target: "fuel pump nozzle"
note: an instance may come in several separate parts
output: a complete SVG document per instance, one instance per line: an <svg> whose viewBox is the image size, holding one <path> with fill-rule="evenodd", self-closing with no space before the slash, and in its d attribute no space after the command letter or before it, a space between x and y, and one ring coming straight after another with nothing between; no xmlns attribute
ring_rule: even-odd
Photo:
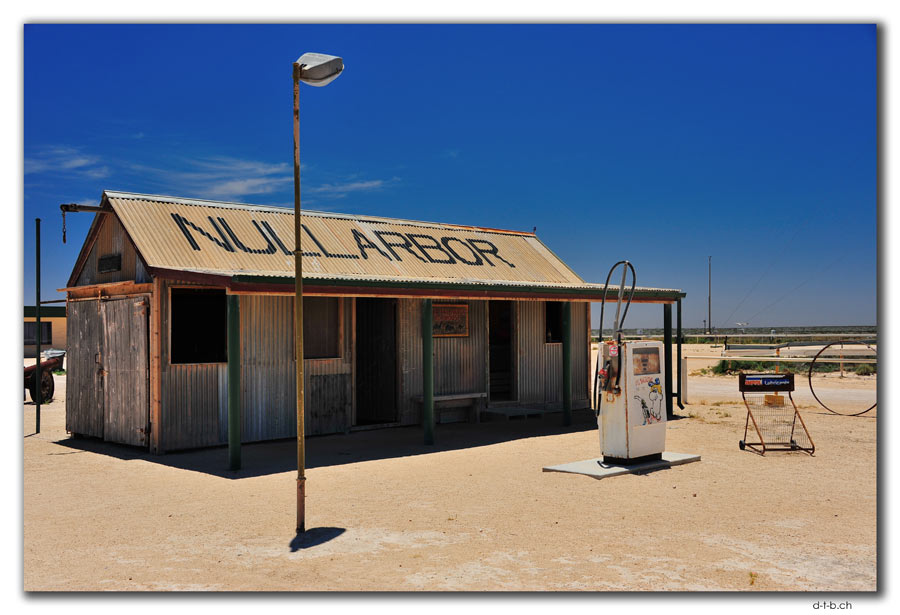
<svg viewBox="0 0 900 615"><path fill-rule="evenodd" d="M608 395L618 395L622 392L619 385L621 375L620 362L623 324L634 295L636 280L635 269L628 260L622 260L613 265L608 274L601 303L601 311L599 335L599 340L601 345L597 360L597 368L595 374L595 409L598 415L600 411L601 391L605 391ZM603 352L603 323L609 283L613 273L622 264L622 277L617 296L617 305L613 328L613 339L606 343L608 347L608 352ZM622 305L625 296L625 290L628 268L632 274L632 286L623 312ZM605 355L608 357L602 367L600 367Z"/></svg>

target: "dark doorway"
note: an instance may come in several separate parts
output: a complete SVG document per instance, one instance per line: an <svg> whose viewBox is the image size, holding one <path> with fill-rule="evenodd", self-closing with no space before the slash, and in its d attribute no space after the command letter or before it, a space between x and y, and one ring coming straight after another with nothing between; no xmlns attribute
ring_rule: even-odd
<svg viewBox="0 0 900 615"><path fill-rule="evenodd" d="M364 298L356 298L356 425L369 425L396 422L398 418L397 411L397 361L396 338L396 299Z"/></svg>
<svg viewBox="0 0 900 615"><path fill-rule="evenodd" d="M513 360L514 345L513 340L513 306L511 301L503 301L495 300L489 302L489 341L490 363L490 401L509 401L514 399Z"/></svg>

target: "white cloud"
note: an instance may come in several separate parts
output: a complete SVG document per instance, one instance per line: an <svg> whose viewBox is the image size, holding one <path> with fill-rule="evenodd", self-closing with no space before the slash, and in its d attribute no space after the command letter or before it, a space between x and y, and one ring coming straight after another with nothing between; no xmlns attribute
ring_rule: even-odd
<svg viewBox="0 0 900 615"><path fill-rule="evenodd" d="M310 187L305 189L305 192L333 198L345 198L349 193L374 191L379 190L399 180L397 178L393 178L387 181L379 179L375 180L357 181L349 181L341 183L328 183Z"/></svg>
<svg viewBox="0 0 900 615"><path fill-rule="evenodd" d="M146 163L112 157L102 158L77 147L54 146L41 149L25 159L25 174L64 173L70 177L77 175L93 180L109 178L121 187L130 181L154 191L158 189L162 193L226 200L239 200L256 195L290 192L293 180L293 169L289 162L276 163L225 156L195 157L168 157L164 163ZM382 179L361 179L357 176L349 176L327 183L304 182L303 193L328 200L341 199L350 194L377 191L397 182L400 178ZM309 170L304 164L301 169Z"/></svg>
<svg viewBox="0 0 900 615"><path fill-rule="evenodd" d="M67 172L86 175L93 178L106 177L109 173L109 168L101 165L100 157L84 153L81 148L65 146L50 146L34 151L32 155L24 159L24 171L26 175L47 172Z"/></svg>
<svg viewBox="0 0 900 615"><path fill-rule="evenodd" d="M319 193L338 193L355 192L381 188L384 184L383 180L370 180L368 181L361 181L349 182L341 184L323 184L309 189L310 192Z"/></svg>
<svg viewBox="0 0 900 615"><path fill-rule="evenodd" d="M262 177L263 178L252 178L231 180L216 184L208 190L209 196L224 197L229 197L250 194L261 194L274 192L279 186L285 182L284 178L275 179Z"/></svg>
<svg viewBox="0 0 900 615"><path fill-rule="evenodd" d="M188 159L183 162L182 171L163 172L165 176L175 187L216 198L234 198L250 195L271 193L282 189L293 181L292 169L287 163L271 163L226 157Z"/></svg>
<svg viewBox="0 0 900 615"><path fill-rule="evenodd" d="M205 158L184 158L171 161L172 167L165 168L137 163L129 163L126 168L132 173L138 174L143 181L149 181L160 186L162 192L203 198L228 199L236 199L249 195L267 194L287 189L294 178L289 163L272 163L228 157L207 157Z"/></svg>
<svg viewBox="0 0 900 615"><path fill-rule="evenodd" d="M91 157L75 156L61 159L58 163L61 168L68 169L74 169L78 168L89 167L95 163L96 159Z"/></svg>
<svg viewBox="0 0 900 615"><path fill-rule="evenodd" d="M96 167L88 169L84 171L86 175L90 177L95 179L99 179L107 177L111 174L110 168L107 166L100 167Z"/></svg>

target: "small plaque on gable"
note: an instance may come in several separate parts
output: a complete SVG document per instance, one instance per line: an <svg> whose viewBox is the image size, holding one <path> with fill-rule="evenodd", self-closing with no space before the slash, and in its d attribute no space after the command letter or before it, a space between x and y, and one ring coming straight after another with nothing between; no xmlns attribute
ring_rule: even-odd
<svg viewBox="0 0 900 615"><path fill-rule="evenodd" d="M116 272L121 270L121 254L111 254L102 256L98 260L98 272L101 273Z"/></svg>
<svg viewBox="0 0 900 615"><path fill-rule="evenodd" d="M464 337L468 336L468 304L433 304L433 337Z"/></svg>

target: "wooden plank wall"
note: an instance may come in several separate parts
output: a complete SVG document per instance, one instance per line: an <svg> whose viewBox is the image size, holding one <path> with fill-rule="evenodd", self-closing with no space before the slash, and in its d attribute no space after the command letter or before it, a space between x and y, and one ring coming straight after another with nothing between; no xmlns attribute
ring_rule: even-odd
<svg viewBox="0 0 900 615"><path fill-rule="evenodd" d="M147 445L146 432L149 417L148 326L149 298L139 297L105 301L101 302L105 354L104 358L105 384L103 389L105 422L104 429L104 439L108 441L137 446Z"/></svg>
<svg viewBox="0 0 900 615"><path fill-rule="evenodd" d="M70 302L67 306L67 317L70 325L67 329L66 394L66 430L71 433L102 438L104 434L103 395L102 386L97 359L101 349L101 320L98 300Z"/></svg>
<svg viewBox="0 0 900 615"><path fill-rule="evenodd" d="M110 213L104 215L97 239L92 247L76 282L76 286L132 280L141 283L151 281L142 261L136 252L121 223L115 214ZM121 267L119 271L103 273L98 273L98 263L100 258L111 254L121 254Z"/></svg>

